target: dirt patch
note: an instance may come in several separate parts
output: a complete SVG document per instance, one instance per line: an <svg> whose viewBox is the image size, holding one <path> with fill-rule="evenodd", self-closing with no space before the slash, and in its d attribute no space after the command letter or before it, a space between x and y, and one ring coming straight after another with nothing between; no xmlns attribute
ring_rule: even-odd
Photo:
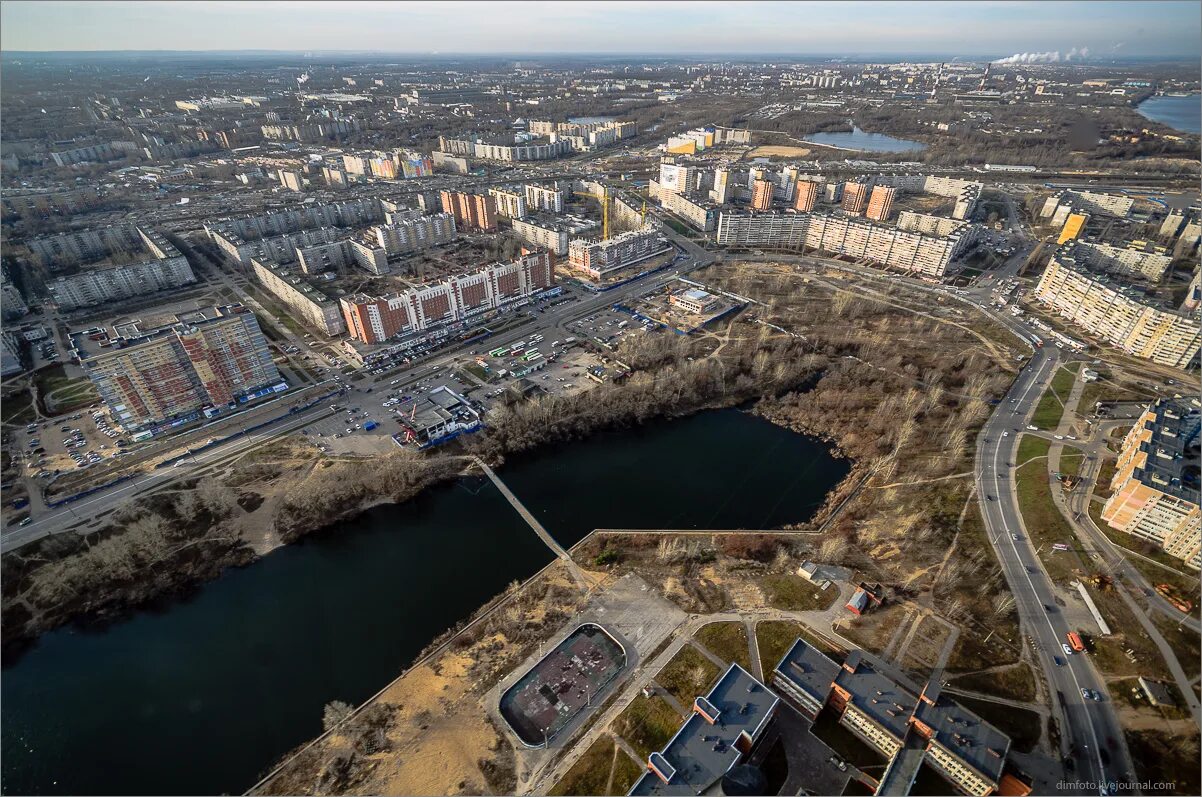
<svg viewBox="0 0 1202 797"><path fill-rule="evenodd" d="M811 154L812 150L808 148L792 146L770 145L766 145L757 147L744 155L745 159L749 159L760 157L799 158L805 157Z"/></svg>

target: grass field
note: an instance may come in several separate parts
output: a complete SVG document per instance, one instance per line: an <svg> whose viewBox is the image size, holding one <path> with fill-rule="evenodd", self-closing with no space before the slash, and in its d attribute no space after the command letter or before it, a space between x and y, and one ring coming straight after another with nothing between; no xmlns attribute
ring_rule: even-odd
<svg viewBox="0 0 1202 797"><path fill-rule="evenodd" d="M801 625L795 622L787 621L762 621L756 624L756 635L760 659L766 675L772 670L802 633L803 629Z"/></svg>
<svg viewBox="0 0 1202 797"><path fill-rule="evenodd" d="M1076 538L1068 522L1053 503L1051 490L1060 488L1051 484L1046 468L1039 462L1016 470L1015 477L1020 509L1026 529L1037 547L1042 545L1041 558L1053 578L1067 579L1072 577L1072 569L1081 565L1077 555L1071 551L1052 551L1051 546L1056 543L1064 543L1075 549ZM1029 451L1037 451L1036 456L1045 455L1050 445L1048 441L1025 436L1019 448L1026 444Z"/></svg>
<svg viewBox="0 0 1202 797"><path fill-rule="evenodd" d="M955 678L951 681L950 686L1021 701L1033 701L1036 696L1036 683L1030 668L1026 663L1019 663L1009 669L963 675Z"/></svg>
<svg viewBox="0 0 1202 797"><path fill-rule="evenodd" d="M751 660L746 626L740 621L710 623L699 630L696 635L696 639L713 654L728 662L737 663L746 670L751 671Z"/></svg>
<svg viewBox="0 0 1202 797"><path fill-rule="evenodd" d="M763 578L761 583L767 594L769 605L776 609L796 611L813 610L822 610L828 608L838 596L838 591L832 588L822 590L800 576L789 574L773 574Z"/></svg>
<svg viewBox="0 0 1202 797"><path fill-rule="evenodd" d="M623 738L641 757L646 758L651 752L661 750L676 732L684 720L664 699L658 696L647 698L639 695L619 716L614 722L610 730Z"/></svg>
<svg viewBox="0 0 1202 797"><path fill-rule="evenodd" d="M35 416L32 404L32 395L29 390L22 390L4 396L0 403L0 417L4 423L19 423L31 421Z"/></svg>
<svg viewBox="0 0 1202 797"><path fill-rule="evenodd" d="M655 677L655 681L686 707L691 706L695 697L706 693L721 673L718 666L690 645L685 645Z"/></svg>
<svg viewBox="0 0 1202 797"><path fill-rule="evenodd" d="M1049 388L1045 393L1036 409L1031 422L1041 429L1052 430L1058 426L1066 409L1065 404L1068 400L1081 363L1072 363L1058 369Z"/></svg>
<svg viewBox="0 0 1202 797"><path fill-rule="evenodd" d="M548 794L557 797L564 795L626 795L642 772L642 768L623 751L612 738L607 735L596 740L589 748L573 765L560 781L554 785Z"/></svg>
<svg viewBox="0 0 1202 797"><path fill-rule="evenodd" d="M1020 439L1019 445L1016 457L1016 466L1021 466L1025 463L1038 457L1042 457L1046 458L1050 446L1049 442L1041 438L1030 435L1022 435Z"/></svg>

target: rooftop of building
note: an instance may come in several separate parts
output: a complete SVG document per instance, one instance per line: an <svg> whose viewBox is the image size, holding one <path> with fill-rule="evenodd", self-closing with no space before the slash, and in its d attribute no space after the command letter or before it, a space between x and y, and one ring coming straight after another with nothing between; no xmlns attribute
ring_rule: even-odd
<svg viewBox="0 0 1202 797"><path fill-rule="evenodd" d="M115 323L108 327L96 327L70 332L68 336L72 346L82 361L145 343L181 331L226 319L250 311L240 304L200 308L177 314L170 322L147 328L140 319L132 319Z"/></svg>
<svg viewBox="0 0 1202 797"><path fill-rule="evenodd" d="M717 721L711 725L696 709L661 752L662 758L674 771L669 783L665 783L653 772L646 772L630 791L632 795L693 795L702 793L715 784L724 774L741 760L742 756L733 744L744 731L754 740L778 704L779 698L739 665L733 663L706 696L698 700L699 707L708 713L717 712Z"/></svg>
<svg viewBox="0 0 1202 797"><path fill-rule="evenodd" d="M820 702L824 701L841 668L838 664L803 639L799 638L776 666L775 671L813 696Z"/></svg>
<svg viewBox="0 0 1202 797"><path fill-rule="evenodd" d="M851 694L850 703L898 738L904 737L910 716L914 709L918 698L891 678L878 671L862 658L861 651L853 650L849 654L836 676L835 684Z"/></svg>
<svg viewBox="0 0 1202 797"><path fill-rule="evenodd" d="M981 773L996 781L1000 778L1010 743L1010 738L957 702L942 695L939 681L933 680L928 682L914 712L914 717L935 731L935 739Z"/></svg>
<svg viewBox="0 0 1202 797"><path fill-rule="evenodd" d="M1139 444L1147 456L1143 467L1135 469L1133 476L1141 482L1176 498L1196 504L1199 500L1199 475L1200 463L1199 434L1202 415L1196 404L1182 400L1160 399L1149 407L1154 417L1147 422L1151 433L1149 439Z"/></svg>
<svg viewBox="0 0 1202 797"><path fill-rule="evenodd" d="M1083 277L1100 286L1141 304L1168 314L1192 319L1196 322L1198 318L1198 312L1182 312L1174 305L1138 286L1093 270L1062 248L1056 251L1052 258L1058 265Z"/></svg>

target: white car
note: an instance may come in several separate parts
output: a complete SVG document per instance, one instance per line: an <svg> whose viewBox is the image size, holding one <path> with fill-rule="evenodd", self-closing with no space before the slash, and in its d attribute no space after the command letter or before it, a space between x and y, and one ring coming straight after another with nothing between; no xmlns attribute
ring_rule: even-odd
<svg viewBox="0 0 1202 797"><path fill-rule="evenodd" d="M1071 647L1066 643L1062 643L1062 648L1066 656L1070 656L1073 655L1073 651Z"/></svg>

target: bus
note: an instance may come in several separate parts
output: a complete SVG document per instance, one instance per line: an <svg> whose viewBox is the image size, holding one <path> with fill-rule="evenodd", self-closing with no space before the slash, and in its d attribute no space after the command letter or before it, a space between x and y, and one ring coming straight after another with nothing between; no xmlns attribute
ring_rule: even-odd
<svg viewBox="0 0 1202 797"><path fill-rule="evenodd" d="M539 350L535 349L527 352L522 359L525 361L530 361L539 359L543 356Z"/></svg>
<svg viewBox="0 0 1202 797"><path fill-rule="evenodd" d="M1057 543L1052 545L1052 549L1056 551L1068 551L1070 547L1066 544L1062 543Z"/></svg>
<svg viewBox="0 0 1202 797"><path fill-rule="evenodd" d="M1085 651L1085 647L1081 638L1076 632L1067 632L1066 638L1071 648L1076 652L1081 653Z"/></svg>
<svg viewBox="0 0 1202 797"><path fill-rule="evenodd" d="M517 355L521 351L526 348L527 344L524 342L519 342L513 346L510 350L510 354Z"/></svg>
<svg viewBox="0 0 1202 797"><path fill-rule="evenodd" d="M489 352L489 356L496 358L501 357L508 353L508 348L504 347L499 347L490 351Z"/></svg>

